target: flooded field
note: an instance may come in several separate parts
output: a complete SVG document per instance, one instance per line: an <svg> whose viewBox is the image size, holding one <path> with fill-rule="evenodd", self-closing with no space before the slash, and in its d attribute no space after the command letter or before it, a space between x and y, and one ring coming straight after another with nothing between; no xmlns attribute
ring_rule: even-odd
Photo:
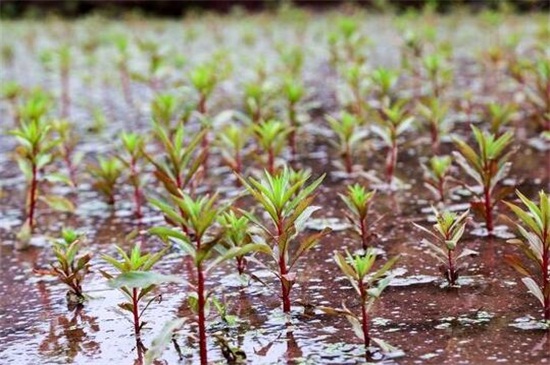
<svg viewBox="0 0 550 365"><path fill-rule="evenodd" d="M273 13L188 16L177 21L129 17L116 21L94 16L76 20L2 21L2 52L0 129L0 364L138 364L149 361L158 364L201 363L197 314L197 270L186 245L171 244L152 271L181 278L183 282L159 284L149 295L153 299L143 313L137 342L132 314L116 305L128 299L109 284L102 272L117 273L102 255L122 259L114 244L128 252L138 243L144 252L157 252L167 246L150 228L171 226L195 245L200 234L192 227L208 220L199 213L196 223L176 200L218 194L215 206L255 215L249 226L253 242L276 247L282 235L268 235L260 225L274 229L268 214L233 172L262 179L264 168L276 175L286 168L311 171L309 183L326 173L310 205L321 207L308 218L298 239L323 230L319 241L291 269L290 313L283 313L280 279L262 265L271 260L263 252L250 253L245 274L239 276L233 258L207 272L204 286L224 309L216 310L213 302L206 311L206 340L209 363L292 364L354 364L369 361L386 364L550 364L550 334L543 307L522 282L523 277L503 258L517 254L527 267L535 267L509 239L518 236L515 216L500 198L525 208L514 192L515 188L539 205L539 190L548 194L550 170L550 79L548 14L460 13L443 16L431 13L391 15L345 10L317 13L290 8ZM429 229L435 222L430 206L462 214L483 190L460 165L456 137L476 147L472 125L501 137L510 131L510 170L497 184L503 196L494 195L493 233L488 236L486 221L474 202L457 250L476 251L466 257L456 285L449 286L415 223ZM350 211L340 196L354 183L376 191L368 212L368 246L375 248L377 269L394 256L400 257L387 274L387 287L369 310L370 336L393 345L390 349L371 341L368 352L341 309L361 314L361 299L335 261L334 252L363 254L362 243L346 216ZM71 129L68 137L54 124L49 138L60 140L38 171L36 210L28 233L30 178L20 170L21 140L8 132L35 119L45 123L67 120ZM52 276L38 275L56 261L51 241L60 238L63 226L84 234L79 252L91 252L90 272L81 283L86 301L68 306L67 287ZM159 131L183 144L174 150L183 151L198 136L189 153L198 165L184 164L175 193L157 171L171 162ZM427 173L420 167L436 154L453 156L443 202L425 187ZM97 172L99 159L119 156L120 169L112 197ZM342 110L355 118L353 144L348 151L327 115L343 121ZM126 130L144 138L138 164L130 166L120 135ZM446 104L447 110L437 123L438 140L419 104L430 105L430 96ZM385 137L383 131L394 107L415 118L411 125ZM154 357L155 340L176 317L184 319ZM155 200L166 202L188 220L166 219ZM488 111L492 104L513 109L499 126L497 113ZM205 237L218 237L224 224L213 223ZM223 138L231 136L228 126L236 126L237 149ZM283 122L270 132L261 129L270 119ZM399 146L395 165L390 165L392 143ZM292 100L292 81L302 90L297 101ZM290 254L297 252L300 241L291 241ZM46 204L48 196L63 197L55 204ZM546 278L550 242L546 244ZM232 161L235 150L242 160ZM179 181L190 175L188 185Z"/></svg>

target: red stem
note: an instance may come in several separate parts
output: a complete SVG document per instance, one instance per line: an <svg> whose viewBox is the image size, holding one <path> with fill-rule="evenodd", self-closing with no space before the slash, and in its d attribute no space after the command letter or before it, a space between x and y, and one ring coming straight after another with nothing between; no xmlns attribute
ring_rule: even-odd
<svg viewBox="0 0 550 365"><path fill-rule="evenodd" d="M290 103L289 110L289 114L290 124L292 128L289 134L289 143L291 150L292 157L295 158L297 153L296 138L296 130L297 126L296 119L296 114L295 107L294 103Z"/></svg>
<svg viewBox="0 0 550 365"><path fill-rule="evenodd" d="M29 228L31 233L32 233L34 226L34 214L36 201L37 179L37 170L36 163L33 162L32 167L32 176L30 189L29 210L29 214L28 218L29 222Z"/></svg>
<svg viewBox="0 0 550 365"><path fill-rule="evenodd" d="M485 214L486 224L489 235L491 235L493 231L493 224L492 209L493 207L491 203L491 196L489 188L489 186L485 186L487 187L484 187L484 198Z"/></svg>
<svg viewBox="0 0 550 365"><path fill-rule="evenodd" d="M363 283L361 279L358 283L361 298L362 330L363 331L365 350L370 346L369 325L368 321L369 319L368 314L366 306L366 297L367 297L365 288Z"/></svg>
<svg viewBox="0 0 550 365"><path fill-rule="evenodd" d="M349 148L349 144L346 144L345 153L344 151L344 156L346 172L349 174L351 174L353 169L353 164L350 147Z"/></svg>
<svg viewBox="0 0 550 365"><path fill-rule="evenodd" d="M134 325L134 331L138 347L141 342L140 335L140 323L139 312L138 293L138 289L133 287L132 292L132 301L133 307L132 309Z"/></svg>
<svg viewBox="0 0 550 365"><path fill-rule="evenodd" d="M134 193L135 213L138 219L142 217L141 204L141 191L139 186L138 175L137 171L135 158L132 157L130 164L131 170L131 179L133 183Z"/></svg>
<svg viewBox="0 0 550 365"><path fill-rule="evenodd" d="M283 249L279 253L279 272L280 276L281 286L283 305L283 313L289 313L291 309L290 296L290 285L288 289L284 282L284 276L288 274L288 271L285 258L285 253ZM279 216L277 224L277 239L279 240L283 233L283 222L281 217Z"/></svg>
<svg viewBox="0 0 550 365"><path fill-rule="evenodd" d="M392 184L391 183L393 179L394 173L397 157L397 145L396 141L393 141L390 149L388 152L386 171L388 184Z"/></svg>
<svg viewBox="0 0 550 365"><path fill-rule="evenodd" d="M448 250L448 257L449 277L449 282L451 286L454 286L455 284L455 269L452 254L453 251L452 250Z"/></svg>
<svg viewBox="0 0 550 365"><path fill-rule="evenodd" d="M360 222L361 237L362 241L362 246L363 250L367 250L368 246L368 235L366 221L366 216L365 219L361 219Z"/></svg>
<svg viewBox="0 0 550 365"><path fill-rule="evenodd" d="M198 307L198 317L199 337L199 341L200 359L201 365L207 365L208 362L207 357L206 326L205 315L205 307L206 305L204 289L205 284L204 281L204 274L202 270L202 261L197 266L197 285ZM201 245L201 240L199 236L197 239L197 253L200 249Z"/></svg>

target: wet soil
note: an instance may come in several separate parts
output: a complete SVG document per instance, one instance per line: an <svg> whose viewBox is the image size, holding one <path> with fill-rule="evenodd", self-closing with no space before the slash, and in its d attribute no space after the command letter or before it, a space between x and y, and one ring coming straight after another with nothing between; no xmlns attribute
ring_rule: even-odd
<svg viewBox="0 0 550 365"><path fill-rule="evenodd" d="M147 250L158 250L163 244L146 233L146 228L163 223L160 213L148 206L140 223L133 218L130 189L120 189L116 206L110 209L92 189L84 164L79 171L81 181L77 190L52 188L74 199L78 210L73 214L58 214L39 206L37 231L30 250L15 251L15 235L24 218L25 182L11 156L16 141L3 133L0 139L0 362L6 364L134 364L136 353L131 322L115 305L123 300L121 293L108 288L99 270L109 270L100 254L114 254L113 244L129 247L124 237L137 228L141 233L138 238ZM385 216L374 227L378 236L374 245L384 251L383 257L402 256L396 267L399 274L372 310L372 334L399 348L404 355L380 360L389 364L540 364L550 362L550 332L529 327L530 320L543 316L538 302L526 291L517 274L502 261L503 255L517 250L505 241L514 233L503 227L501 237L489 238L473 234L483 228L478 217L470 224L462 246L478 251L480 256L469 258L460 288L446 288L434 261L419 243L421 237L412 227L412 222L428 225L428 210L432 198L422 186L422 173L418 163L432 155L430 144L422 131L406 133L407 145L400 151L397 176L411 186L407 190L379 191L373 208L375 217ZM339 110L334 91L339 80L328 64L322 31L332 18L310 17L307 25L287 19L288 27L280 27L272 17L258 15L247 23L235 18L200 18L177 22L128 20L117 24L94 18L72 23L54 21L2 23L4 43L15 43L15 63L2 68L1 81L16 80L26 86L40 85L57 94L59 88L55 72L44 70L37 61L38 52L63 40L76 44L90 38L90 28L105 33L119 31L138 37L161 40L197 63L222 44L236 61L234 76L216 91L210 108L215 111L240 105L239 82L249 77L252 58L262 55L275 64L272 44L290 40L309 49L303 78L314 90L311 99L321 103L301 135L298 165L312 169L313 175L328 174L314 203L324 208L313 217L344 221L343 205L337 195L350 182L370 183L360 175L345 180L332 163L339 158L328 142L323 114ZM343 303L354 312L360 308L353 291L332 260L333 251L357 250L359 243L349 230L334 230L298 266L298 282L293 291L293 308L290 325L281 312L277 281L272 276L251 266L250 271L272 285L268 288L253 280L243 284L229 263L207 280L207 287L227 302L229 313L239 316L236 324L228 327L212 316L209 333L222 332L232 345L243 349L250 364L352 364L365 362L361 346L346 318L304 311L304 304L340 307ZM114 56L111 47L99 46L95 61L78 56L73 70L71 115L81 138L78 149L86 153L86 161L113 150L115 134L124 128L149 133L148 103L153 91L134 82L132 90L136 106L127 107L109 62ZM456 89L448 95L458 105L460 93L485 77L473 60L478 51L494 39L495 34L522 33L528 43L535 30L531 18L510 16L498 30L481 32L480 19L451 17L433 21L440 37L456 43ZM81 310L68 311L65 299L66 289L56 281L34 275L33 268L45 267L54 259L47 237L57 237L61 226L72 226L87 235L85 248L93 253L93 272L83 285L90 298ZM160 287L162 302L153 305L145 315L144 341L147 347L166 321L180 316L188 320L177 336L182 358L171 345L162 356L164 363L198 363L194 318L187 305L187 286L171 284ZM549 186L549 152L532 146L539 133L527 117L515 122L518 151L513 158L513 167L506 185L514 185L531 197ZM367 17L362 27L372 37L371 62L397 66L399 37L388 17ZM191 261L176 247L156 266L159 271L191 278ZM365 170L383 172L385 150L374 141L355 160ZM221 188L230 194L234 179L227 169L218 168L202 183L206 192ZM101 107L108 120L106 128L100 135L90 132L93 107ZM495 85L487 97L502 102L512 97L508 83ZM163 87L185 77L183 71L170 67L161 82ZM13 126L8 103L1 102L1 125L4 132ZM218 345L210 335L209 348L211 362L225 363ZM257 43L247 46L241 42L242 33L257 29ZM454 195L452 203L455 208L467 208L468 196ZM453 132L469 138L468 126L457 119ZM148 195L161 193L151 180L146 187ZM251 156L246 162L250 173L260 166ZM504 207L498 205L497 225L503 226ZM210 160L214 167L223 165L216 150ZM452 151L452 144L444 141L441 152ZM133 67L143 68L139 56ZM250 207L251 201L244 199L241 207Z"/></svg>

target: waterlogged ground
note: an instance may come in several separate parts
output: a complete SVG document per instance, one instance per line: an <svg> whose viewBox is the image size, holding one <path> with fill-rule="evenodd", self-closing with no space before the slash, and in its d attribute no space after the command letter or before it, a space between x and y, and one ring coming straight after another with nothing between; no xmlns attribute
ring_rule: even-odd
<svg viewBox="0 0 550 365"><path fill-rule="evenodd" d="M290 326L279 308L278 285L269 273L250 268L257 277L272 284L273 292L256 281L239 279L229 264L209 277L207 284L239 319L229 327L212 318L209 333L222 333L231 345L243 349L250 364L363 364L365 356L346 319L309 310L310 305L340 307L343 301L354 312L359 308L350 284L341 276L331 256L335 250L356 250L358 245L344 222L343 206L337 195L349 181L368 181L360 174L345 180L333 163L338 157L326 140L331 138L322 115L339 110L336 95L338 76L329 66L324 32L336 15L306 15L305 21L284 14L277 16L258 15L246 23L238 17L186 19L182 21L146 21L137 19L115 22L92 18L72 23L50 20L42 22L2 22L2 42L15 45L15 63L2 66L2 81L15 80L29 87L40 85L54 93L60 92L56 73L43 69L38 60L39 51L65 41L77 45L95 39L90 32L100 32L99 43L91 58L77 52L71 78L71 115L81 139L78 149L86 153L86 161L113 150L115 134L123 128L148 132L150 88L134 83L132 89L135 106L129 109L120 91L116 68L109 63L114 57L112 48L101 44L102 35L122 31L135 38L152 39L184 55L189 64L197 64L216 49L225 48L234 65L233 76L216 90L211 107L214 111L241 107L239 83L250 78L250 67L261 57L275 70L276 66L274 43L290 42L303 45L307 50L304 80L312 89L310 100L319 102L300 140L300 165L312 169L314 177L326 171L328 175L314 203L323 207L308 227L314 230L329 224L335 229L299 265ZM80 183L77 190L55 187L55 191L73 199L77 208L75 214L57 214L42 206L38 211L38 230L28 251L15 251L15 236L24 219L23 208L25 181L11 157L16 141L2 133L0 147L0 364L132 364L137 359L130 317L116 309L123 296L108 287L98 270L110 270L101 258L102 253L115 254L113 244L130 247L124 236L137 229L145 250L161 249L162 243L146 234L147 227L164 223L159 213L148 207L140 223L133 218L130 190L120 190L115 208L109 208L92 188L84 165L80 166ZM428 139L417 130L404 135L408 145L400 152L397 176L410 186L392 193L379 191L374 206L375 216L382 217L374 227L378 237L375 242L385 258L401 254L395 273L396 277L372 311L372 334L400 349L381 361L388 364L538 364L550 362L550 334L532 323L543 315L535 298L527 293L517 274L502 261L503 254L517 250L505 241L513 235L498 217L499 235L491 240L482 235L483 228L475 222L468 227L463 246L480 252L479 256L470 258L460 288L444 288L435 262L419 244L420 236L412 227L412 222L427 224L431 196L423 186L419 163L431 155ZM466 88L475 91L482 99L507 100L516 96L510 83L497 84L489 93L480 93L484 72L473 60L493 39L515 33L523 35L519 50L528 48L542 16L510 16L496 29L471 16L423 19L434 24L439 36L455 44L455 83L449 95L456 104ZM56 237L62 226L72 226L87 235L85 248L93 253L93 272L83 285L91 298L80 311L67 310L64 287L53 280L34 275L32 269L46 267L54 258L47 237ZM161 357L166 364L198 362L193 315L188 309L186 284L161 286L162 302L153 304L145 315L144 342L147 347L166 322L180 316L188 321L176 334L181 354L171 345ZM549 186L549 151L531 123L532 111L526 110L516 119L516 143L520 148L513 158L514 165L505 185L516 185L530 197ZM389 16L361 16L361 29L373 39L368 52L370 63L398 66L400 38ZM190 278L193 263L174 247L156 269ZM226 168L216 168L203 184L202 191L222 190L222 197L235 194L233 178ZM367 150L359 155L356 163L366 170L382 172L385 152L373 136ZM186 77L183 70L167 65L159 88L174 91L168 85ZM101 108L109 122L100 134L91 132L93 108ZM209 339L210 361L224 363L223 355L213 336ZM462 114L452 113L456 133L468 138L468 130ZM13 126L8 103L2 102L1 127L4 132ZM467 208L468 196L455 193L451 207L459 210ZM147 67L136 49L131 65L138 71ZM161 192L151 181L147 186L148 195ZM251 174L260 165L251 158L247 162ZM212 166L222 166L217 151L211 159ZM447 140L442 147L443 153L453 150ZM250 200L243 200L241 207L249 207Z"/></svg>

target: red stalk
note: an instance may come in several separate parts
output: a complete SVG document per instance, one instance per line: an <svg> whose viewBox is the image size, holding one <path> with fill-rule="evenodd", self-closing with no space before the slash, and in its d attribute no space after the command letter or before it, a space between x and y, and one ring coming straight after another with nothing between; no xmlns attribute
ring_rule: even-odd
<svg viewBox="0 0 550 365"><path fill-rule="evenodd" d="M491 235L493 231L493 222L492 211L491 196L489 188L489 186L485 186L487 187L484 187L484 200L485 214L486 224L489 235Z"/></svg>
<svg viewBox="0 0 550 365"><path fill-rule="evenodd" d="M32 233L34 225L34 214L36 201L37 179L37 168L35 163L33 161L32 168L32 176L30 189L29 210L29 216L28 216L30 232Z"/></svg>
<svg viewBox="0 0 550 365"><path fill-rule="evenodd" d="M268 151L268 172L272 175L276 174L275 173L275 158L274 153L272 148L269 148Z"/></svg>
<svg viewBox="0 0 550 365"><path fill-rule="evenodd" d="M205 315L205 305L206 305L204 289L205 284L204 281L204 274L202 270L202 261L197 266L197 285L198 307L198 317L199 337L199 341L200 359L201 365L207 365L208 362L207 357L206 326ZM201 245L201 240L199 236L197 239L197 253L200 249Z"/></svg>
<svg viewBox="0 0 550 365"><path fill-rule="evenodd" d="M361 300L362 328L364 340L365 349L369 348L370 342L368 316L366 305L366 298L367 294L363 283L361 279L358 283L360 292Z"/></svg>
<svg viewBox="0 0 550 365"><path fill-rule="evenodd" d="M285 253L282 249L279 255L279 273L280 277L282 294L283 306L283 313L289 313L291 309L290 296L290 284L287 289L287 287L284 282L285 278L284 278L288 273L285 257ZM282 219L279 215L277 225L277 239L279 240L283 233L283 224Z"/></svg>
<svg viewBox="0 0 550 365"><path fill-rule="evenodd" d="M391 183L393 179L394 173L397 157L397 145L396 141L393 141L392 145L389 151L388 152L387 161L386 172L388 184L392 184Z"/></svg>
<svg viewBox="0 0 550 365"><path fill-rule="evenodd" d="M61 70L61 117L69 117L69 106L70 102L69 89L69 69L64 67Z"/></svg>
<svg viewBox="0 0 550 365"><path fill-rule="evenodd" d="M350 149L349 144L346 144L346 148L344 154L345 165L346 171L349 174L351 174L353 170L353 165L351 153Z"/></svg>

